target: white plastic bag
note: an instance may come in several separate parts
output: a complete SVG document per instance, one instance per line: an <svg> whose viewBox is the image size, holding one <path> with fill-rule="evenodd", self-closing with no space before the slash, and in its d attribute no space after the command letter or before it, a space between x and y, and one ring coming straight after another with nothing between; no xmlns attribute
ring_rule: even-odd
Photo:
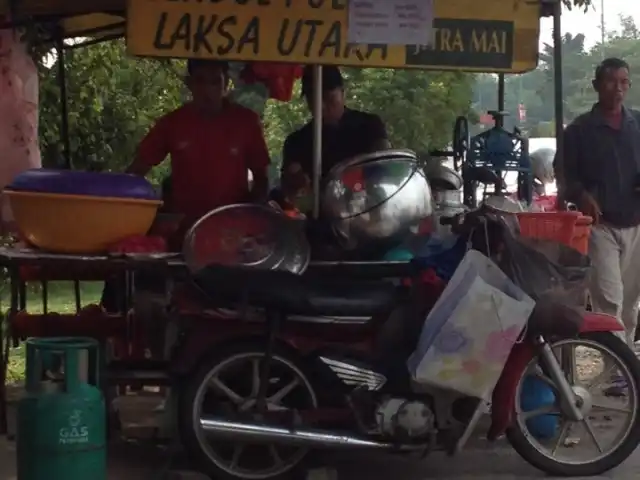
<svg viewBox="0 0 640 480"><path fill-rule="evenodd" d="M511 281L494 262L476 250L469 250L445 290L425 321L416 350L408 361L408 368L416 382L450 390L482 399L488 399L500 376L512 348L519 338L536 303Z"/></svg>

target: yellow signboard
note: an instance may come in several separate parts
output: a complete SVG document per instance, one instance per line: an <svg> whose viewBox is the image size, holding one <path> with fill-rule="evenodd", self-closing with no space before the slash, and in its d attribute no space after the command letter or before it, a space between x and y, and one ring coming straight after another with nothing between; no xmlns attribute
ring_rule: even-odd
<svg viewBox="0 0 640 480"><path fill-rule="evenodd" d="M434 42L432 46L370 45L350 45L347 40L348 18L348 0L129 0L127 12L127 43L130 54L144 56L191 58L213 58L246 61L268 61L307 64L312 63L372 67L436 69L507 72L519 72L534 69L537 63L539 28L539 6L527 0L435 0Z"/></svg>

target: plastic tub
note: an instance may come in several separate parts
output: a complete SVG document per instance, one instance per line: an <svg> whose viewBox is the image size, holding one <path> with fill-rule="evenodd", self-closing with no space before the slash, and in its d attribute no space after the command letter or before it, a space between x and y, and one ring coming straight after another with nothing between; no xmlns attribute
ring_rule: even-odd
<svg viewBox="0 0 640 480"><path fill-rule="evenodd" d="M129 236L146 234L151 226L162 201L157 200L92 196L5 190L18 230L25 240L38 248L57 253L81 254L100 253L106 251L109 246Z"/></svg>
<svg viewBox="0 0 640 480"><path fill-rule="evenodd" d="M93 196L97 197L122 198L148 200L159 200L158 194L154 188L145 178L135 175L120 173L103 173L65 170L43 169L31 169L17 175L7 189L14 191L48 193L55 194Z"/></svg>

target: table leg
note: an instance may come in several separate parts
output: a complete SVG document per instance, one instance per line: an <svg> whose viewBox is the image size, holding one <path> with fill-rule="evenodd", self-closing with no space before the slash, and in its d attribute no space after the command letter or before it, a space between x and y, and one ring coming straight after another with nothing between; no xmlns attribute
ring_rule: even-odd
<svg viewBox="0 0 640 480"><path fill-rule="evenodd" d="M6 386L9 358L11 337L9 326L9 318L18 311L20 299L20 283L19 272L15 269L10 269L10 305L9 312L4 315L0 315L0 347L2 350L0 353L0 435L6 435L8 432L8 411Z"/></svg>
<svg viewBox="0 0 640 480"><path fill-rule="evenodd" d="M8 435L8 422L7 401L6 382L8 363L8 355L10 336L5 334L7 320L7 316L0 313L0 348L3 350L0 353L0 429L0 435Z"/></svg>

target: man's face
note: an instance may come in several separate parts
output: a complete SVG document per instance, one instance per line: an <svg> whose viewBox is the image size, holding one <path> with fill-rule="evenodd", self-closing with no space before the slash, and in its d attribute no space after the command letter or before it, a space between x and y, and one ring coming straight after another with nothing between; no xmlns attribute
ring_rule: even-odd
<svg viewBox="0 0 640 480"><path fill-rule="evenodd" d="M596 89L598 93L600 102L606 106L614 106L622 103L631 85L628 69L625 68L613 69L614 68L605 70L605 71L602 77L596 85Z"/></svg>
<svg viewBox="0 0 640 480"><path fill-rule="evenodd" d="M322 115L323 122L328 124L337 123L341 118L344 112L344 90L340 87L323 92L322 105ZM307 98L308 105L311 111L313 111L313 98L311 94Z"/></svg>
<svg viewBox="0 0 640 480"><path fill-rule="evenodd" d="M228 82L224 70L221 66L213 65L203 65L195 68L187 79L187 85L192 94L195 103L204 107L218 107L221 103L227 92Z"/></svg>

